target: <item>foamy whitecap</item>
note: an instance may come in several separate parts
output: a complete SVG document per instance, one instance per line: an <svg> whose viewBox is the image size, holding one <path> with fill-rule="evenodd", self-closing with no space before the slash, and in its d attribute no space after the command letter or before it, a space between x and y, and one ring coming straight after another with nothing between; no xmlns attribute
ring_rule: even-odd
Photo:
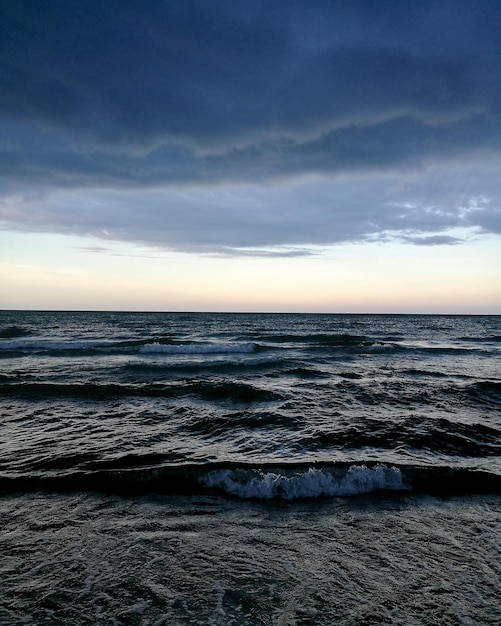
<svg viewBox="0 0 501 626"><path fill-rule="evenodd" d="M207 354L250 353L254 351L255 347L255 343L218 343L214 342L182 344L162 344L155 342L153 343L144 345L140 350L141 353L147 353L182 354Z"/></svg>
<svg viewBox="0 0 501 626"><path fill-rule="evenodd" d="M291 500L302 498L311 498L323 496L344 496L361 494L381 490L403 490L407 488L403 480L401 472L398 468L379 465L374 467L358 466L352 466L343 472L324 469L310 468L303 472L292 474L246 470L235 471L230 469L216 470L208 473L202 480L203 484L208 487L220 489L226 493L243 498L261 498L265 499L280 498Z"/></svg>

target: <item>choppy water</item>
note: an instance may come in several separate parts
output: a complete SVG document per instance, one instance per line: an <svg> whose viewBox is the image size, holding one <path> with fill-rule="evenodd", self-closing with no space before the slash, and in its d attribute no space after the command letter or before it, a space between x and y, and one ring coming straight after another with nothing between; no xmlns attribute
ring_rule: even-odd
<svg viewBox="0 0 501 626"><path fill-rule="evenodd" d="M0 511L2 522L0 580L0 624L499 624L501 581L501 316L419 316L73 313L4 312L0 314Z"/></svg>

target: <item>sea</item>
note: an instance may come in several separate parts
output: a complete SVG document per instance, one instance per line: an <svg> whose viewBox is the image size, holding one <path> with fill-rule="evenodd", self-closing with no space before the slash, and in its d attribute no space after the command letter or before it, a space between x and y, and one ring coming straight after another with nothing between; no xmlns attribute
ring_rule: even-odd
<svg viewBox="0 0 501 626"><path fill-rule="evenodd" d="M411 625L456 626L501 624L501 316L75 312L0 311L0 625L120 626L209 625Z"/></svg>

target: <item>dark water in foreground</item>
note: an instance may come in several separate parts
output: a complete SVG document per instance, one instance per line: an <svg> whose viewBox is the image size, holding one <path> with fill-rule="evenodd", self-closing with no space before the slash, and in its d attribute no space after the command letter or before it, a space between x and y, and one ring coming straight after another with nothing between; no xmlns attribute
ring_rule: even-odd
<svg viewBox="0 0 501 626"><path fill-rule="evenodd" d="M0 624L500 624L501 583L501 317L75 313L0 312Z"/></svg>

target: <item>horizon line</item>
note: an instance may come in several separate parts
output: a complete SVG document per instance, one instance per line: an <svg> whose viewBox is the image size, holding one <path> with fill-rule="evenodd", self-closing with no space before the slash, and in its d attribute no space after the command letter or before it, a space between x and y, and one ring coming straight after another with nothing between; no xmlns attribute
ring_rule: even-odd
<svg viewBox="0 0 501 626"><path fill-rule="evenodd" d="M130 314L159 314L218 315L328 315L373 316L463 316L471 317L475 316L479 317L484 316L501 316L501 312L496 313L440 312L358 312L354 311L350 312L318 311L285 311L261 310L257 311L247 310L230 310L226 311L220 310L168 310L126 309L55 309L49 308L45 309L33 308L17 309L19 308L0 308L0 313L14 313L18 312L25 313L107 313Z"/></svg>

